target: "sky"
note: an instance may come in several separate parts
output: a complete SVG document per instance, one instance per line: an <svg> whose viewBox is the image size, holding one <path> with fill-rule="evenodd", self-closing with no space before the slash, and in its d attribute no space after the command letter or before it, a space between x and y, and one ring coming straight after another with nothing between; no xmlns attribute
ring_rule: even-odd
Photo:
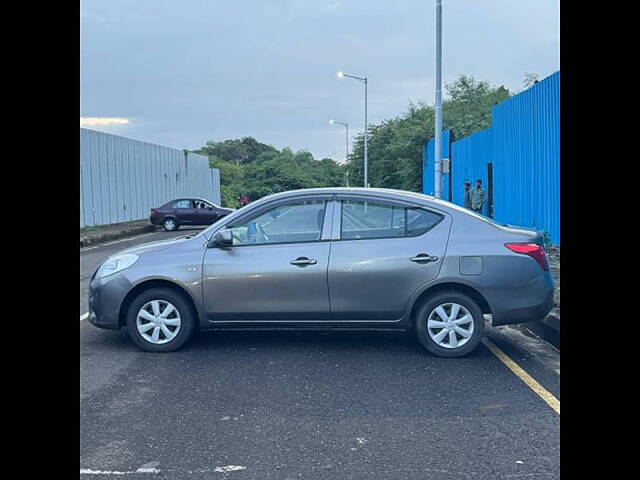
<svg viewBox="0 0 640 480"><path fill-rule="evenodd" d="M335 76L338 71L368 78L368 123L378 123L406 112L410 102L425 101L433 105L435 96L435 0L80 0L80 106L81 126L181 149L196 149L210 140L218 141L249 136L276 147L310 151L316 158L328 157L343 162L345 155L345 127L329 124L329 119L350 123L351 134L361 133L364 123L364 87L359 81ZM447 85L463 74L514 90L521 89L525 73L534 73L543 78L560 69L559 0L443 0L443 81Z"/></svg>

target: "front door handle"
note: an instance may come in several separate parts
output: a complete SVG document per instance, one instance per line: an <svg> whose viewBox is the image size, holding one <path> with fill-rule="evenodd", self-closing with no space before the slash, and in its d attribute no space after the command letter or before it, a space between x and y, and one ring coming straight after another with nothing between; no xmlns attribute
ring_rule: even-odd
<svg viewBox="0 0 640 480"><path fill-rule="evenodd" d="M421 253L416 256L411 258L410 260L414 262L433 262L438 261L438 257L436 256L431 256L427 254Z"/></svg>
<svg viewBox="0 0 640 480"><path fill-rule="evenodd" d="M299 257L296 259L289 262L293 265L313 265L317 263L317 259L310 259L307 257Z"/></svg>

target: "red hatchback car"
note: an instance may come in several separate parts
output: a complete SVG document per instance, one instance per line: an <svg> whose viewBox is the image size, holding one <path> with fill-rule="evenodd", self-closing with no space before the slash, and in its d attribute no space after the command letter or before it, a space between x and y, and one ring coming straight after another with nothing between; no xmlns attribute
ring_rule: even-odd
<svg viewBox="0 0 640 480"><path fill-rule="evenodd" d="M233 209L220 207L207 200L196 198L182 198L170 201L158 208L152 208L150 214L150 222L155 225L162 225L166 231L172 231L177 229L183 225L209 225L214 223L221 218L231 213Z"/></svg>

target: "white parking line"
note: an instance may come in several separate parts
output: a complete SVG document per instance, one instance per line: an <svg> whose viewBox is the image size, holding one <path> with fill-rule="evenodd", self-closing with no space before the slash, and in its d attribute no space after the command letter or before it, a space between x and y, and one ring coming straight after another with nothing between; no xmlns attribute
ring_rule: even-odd
<svg viewBox="0 0 640 480"><path fill-rule="evenodd" d="M80 468L80 475L111 475L118 476L136 474L152 474L161 473L161 470L156 468L142 467L136 470L114 471L116 470L97 470L85 468ZM226 466L216 466L213 470L207 469L179 472L174 470L173 473L182 473L181 478L185 474L205 474L214 472L217 473L228 473L246 470L248 467L237 465L228 465ZM172 472L171 470L163 470L162 472L167 473Z"/></svg>
<svg viewBox="0 0 640 480"><path fill-rule="evenodd" d="M120 471L100 470L84 469L80 469L80 475L123 475L143 473L160 473L160 470L153 468L141 468L134 471Z"/></svg>
<svg viewBox="0 0 640 480"><path fill-rule="evenodd" d="M86 313L85 313L81 315L80 316L80 322L81 322L86 319L88 318L89 314L87 311Z"/></svg>

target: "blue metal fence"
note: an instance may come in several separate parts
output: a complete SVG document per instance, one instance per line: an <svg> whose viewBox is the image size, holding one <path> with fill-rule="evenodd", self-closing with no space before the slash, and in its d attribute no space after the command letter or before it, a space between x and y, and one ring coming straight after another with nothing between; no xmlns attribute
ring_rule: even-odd
<svg viewBox="0 0 640 480"><path fill-rule="evenodd" d="M210 169L208 157L123 137L81 128L80 133L80 227L116 223L147 218L151 207L157 207L174 198L185 196L201 197L220 204L220 184L219 169Z"/></svg>
<svg viewBox="0 0 640 480"><path fill-rule="evenodd" d="M491 129L486 129L474 133L457 141L452 144L452 202L460 205L464 205L464 194L463 185L465 181L469 181L474 188L477 179L482 180L483 188L486 190L488 186L488 172L487 163L491 161L492 143L492 133ZM483 213L489 215L489 201L485 202Z"/></svg>
<svg viewBox="0 0 640 480"><path fill-rule="evenodd" d="M485 190L489 189L488 164L492 163L492 177L493 215L496 221L547 231L553 244L560 245L560 72L556 72L535 84L530 88L496 105L492 111L492 126L455 142L451 146L451 168L452 202L463 205L463 181L482 179ZM433 164L427 160L433 157L433 139L424 145L423 192L430 195L433 191ZM449 141L443 141L443 152L448 151ZM484 214L489 213L487 201Z"/></svg>
<svg viewBox="0 0 640 480"><path fill-rule="evenodd" d="M553 244L559 244L560 240L560 72L556 72L523 92L500 103L493 109L492 116L494 175L494 217L499 221L537 228L549 232Z"/></svg>

